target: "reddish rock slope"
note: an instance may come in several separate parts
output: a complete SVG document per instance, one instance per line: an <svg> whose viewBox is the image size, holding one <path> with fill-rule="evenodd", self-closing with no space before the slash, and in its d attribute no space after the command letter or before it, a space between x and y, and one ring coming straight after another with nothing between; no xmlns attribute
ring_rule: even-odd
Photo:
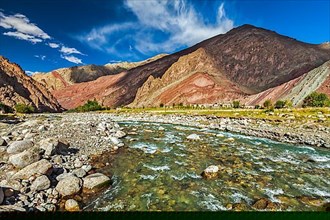
<svg viewBox="0 0 330 220"><path fill-rule="evenodd" d="M223 35L219 35L204 41L192 47L135 68L126 71L117 76L105 76L102 82L98 80L86 83L82 83L57 90L54 94L65 107L72 108L82 104L88 100L95 98L105 105L113 107L129 104L133 107L140 106L157 106L161 102L181 102L185 103L204 102L211 103L253 95L295 79L330 60L330 50L323 46L303 43L267 30L249 25L244 25L230 31ZM192 83L200 80L211 80L214 84L212 90L208 85L204 88Z"/></svg>
<svg viewBox="0 0 330 220"><path fill-rule="evenodd" d="M62 110L61 106L48 90L42 85L34 80L30 77L25 74L21 67L14 63L12 63L7 59L0 55L0 102L1 102L9 106L14 107L18 103L22 103L34 106L37 111L42 112L58 112Z"/></svg>

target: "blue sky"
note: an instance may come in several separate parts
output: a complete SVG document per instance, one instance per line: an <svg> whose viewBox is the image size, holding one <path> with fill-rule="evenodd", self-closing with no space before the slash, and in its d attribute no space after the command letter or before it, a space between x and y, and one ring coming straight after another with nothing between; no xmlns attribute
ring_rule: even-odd
<svg viewBox="0 0 330 220"><path fill-rule="evenodd" d="M58 68L88 64L103 64L122 61L137 61L145 59L160 53L172 53L190 46L215 35L225 33L231 29L246 23L272 30L284 35L292 37L305 42L317 44L330 40L330 0L298 0L294 1L276 0L233 0L229 1L203 0L196 1L190 0L176 0L172 1L162 0L116 0L111 1L99 0L1 0L0 9L0 54L21 65L23 69L29 72L42 71L50 71Z"/></svg>

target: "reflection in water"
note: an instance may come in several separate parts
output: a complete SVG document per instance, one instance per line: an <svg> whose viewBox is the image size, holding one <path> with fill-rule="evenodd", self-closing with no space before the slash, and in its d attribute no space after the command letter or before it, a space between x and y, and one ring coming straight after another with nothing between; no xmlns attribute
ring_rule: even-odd
<svg viewBox="0 0 330 220"><path fill-rule="evenodd" d="M111 170L113 183L112 188L104 192L88 205L84 210L115 210L119 211L132 210L195 211L204 211L230 210L234 205L242 210L253 210L252 205L257 199L266 198L274 202L285 204L285 210L317 210L316 205L300 198L304 196L318 199L322 202L330 202L330 174L329 170L330 152L326 149L316 149L305 146L294 146L273 141L267 139L250 137L207 129L164 124L161 127L155 123L133 122L120 123L128 132L134 130L136 134L132 133L125 138L126 146L125 152L117 158ZM220 165L220 170L218 178L210 180L201 179L201 172L210 165ZM197 134L201 140L192 141L185 138L191 134ZM234 137L234 141L227 140Z"/></svg>

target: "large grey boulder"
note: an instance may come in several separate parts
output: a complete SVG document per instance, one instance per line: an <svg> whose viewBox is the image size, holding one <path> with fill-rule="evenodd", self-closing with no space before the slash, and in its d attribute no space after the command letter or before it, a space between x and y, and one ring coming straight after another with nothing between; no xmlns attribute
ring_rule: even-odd
<svg viewBox="0 0 330 220"><path fill-rule="evenodd" d="M31 185L31 190L34 191L38 191L45 190L49 188L51 183L50 182L50 181L46 175L42 175L42 176L37 177L33 182Z"/></svg>
<svg viewBox="0 0 330 220"><path fill-rule="evenodd" d="M41 140L39 144L41 149L45 150L44 154L47 156L51 156L55 154L66 154L68 151L68 144L65 143L54 138L48 138Z"/></svg>
<svg viewBox="0 0 330 220"><path fill-rule="evenodd" d="M20 153L15 154L10 156L8 161L12 164L17 168L21 168L26 167L26 166L38 161L41 157L40 158L40 153L39 149L35 148L27 150L26 150Z"/></svg>
<svg viewBox="0 0 330 220"><path fill-rule="evenodd" d="M20 141L15 141L11 143L7 149L7 153L12 154L14 154L22 152L25 150L29 149L29 148L33 147L34 144L33 143L31 140L22 140Z"/></svg>
<svg viewBox="0 0 330 220"><path fill-rule="evenodd" d="M41 160L36 162L29 165L22 169L12 176L12 179L27 179L34 175L39 174L39 175L50 174L52 170L52 164L48 161L44 159Z"/></svg>
<svg viewBox="0 0 330 220"><path fill-rule="evenodd" d="M82 181L80 178L73 176L69 176L59 181L55 189L60 193L63 197L68 196L74 195L78 193L81 189L82 185Z"/></svg>
<svg viewBox="0 0 330 220"><path fill-rule="evenodd" d="M109 184L110 184L110 178L107 176L101 173L96 173L88 175L84 178L83 179L83 186L84 190L89 191L95 191Z"/></svg>

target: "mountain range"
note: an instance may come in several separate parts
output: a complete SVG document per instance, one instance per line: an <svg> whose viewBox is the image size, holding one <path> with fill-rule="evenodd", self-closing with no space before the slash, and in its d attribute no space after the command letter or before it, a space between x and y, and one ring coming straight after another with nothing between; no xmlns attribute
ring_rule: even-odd
<svg viewBox="0 0 330 220"><path fill-rule="evenodd" d="M169 55L162 54L144 61L133 63L126 62L113 64L107 64L103 66L91 65L59 69L46 73L34 74L30 80L43 89L47 88L53 95L47 96L55 106L54 96L61 106L68 110L84 104L88 100L95 99L105 106L114 107L122 106L139 107L179 104L209 104L230 102L237 100L246 105L262 104L266 99L277 100L291 100L295 106L301 105L303 99L313 91L323 92L330 95L330 44L326 43L320 45L304 43L268 30L248 25L244 25L233 29L225 34L221 34L201 42L191 47ZM18 73L16 77L23 77Z"/></svg>

